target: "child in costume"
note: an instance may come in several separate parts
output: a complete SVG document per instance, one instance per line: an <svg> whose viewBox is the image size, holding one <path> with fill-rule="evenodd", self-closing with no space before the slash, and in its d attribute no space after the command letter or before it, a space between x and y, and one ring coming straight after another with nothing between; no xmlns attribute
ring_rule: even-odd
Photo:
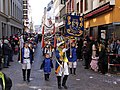
<svg viewBox="0 0 120 90"><path fill-rule="evenodd" d="M51 68L53 68L53 64L51 59L50 58L49 54L47 52L45 55L45 59L44 59L42 64L40 68L41 69L45 70L44 71L45 81L49 81L49 76L51 72Z"/></svg>

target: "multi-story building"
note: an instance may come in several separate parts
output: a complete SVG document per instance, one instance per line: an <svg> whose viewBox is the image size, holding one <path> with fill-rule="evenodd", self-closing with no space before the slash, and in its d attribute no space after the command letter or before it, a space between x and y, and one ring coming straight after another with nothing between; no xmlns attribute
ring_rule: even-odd
<svg viewBox="0 0 120 90"><path fill-rule="evenodd" d="M84 13L85 23L85 27L87 31L88 28L88 31L89 35L93 36L95 39L100 38L105 39L117 37L120 37L120 16L119 18L120 14L119 16L120 10L120 1L118 0L91 0L91 2L88 2L90 0L84 0L87 1L87 4L85 7L88 7L89 10L88 12ZM89 9L88 5L89 6L91 7Z"/></svg>
<svg viewBox="0 0 120 90"><path fill-rule="evenodd" d="M0 37L1 39L4 35L4 37L8 36L8 37L14 34L17 34L18 32L22 32L23 26L22 19L23 15L22 11L23 13L23 4L22 0L0 0Z"/></svg>
<svg viewBox="0 0 120 90"><path fill-rule="evenodd" d="M27 31L28 30L29 22L29 18L28 20L29 16L28 18L29 10L29 0L23 0L23 18L24 30Z"/></svg>
<svg viewBox="0 0 120 90"><path fill-rule="evenodd" d="M85 32L91 36L92 36L97 39L97 38L101 38L106 39L116 37L120 37L120 19L119 15L120 11L120 1L118 0L67 0L66 5L66 13L78 13L76 14L84 15L84 22Z"/></svg>
<svg viewBox="0 0 120 90"><path fill-rule="evenodd" d="M65 23L63 19L64 15L66 14L66 10L65 5L66 0L54 0L54 11L55 21L56 31L60 31L64 32L64 27Z"/></svg>

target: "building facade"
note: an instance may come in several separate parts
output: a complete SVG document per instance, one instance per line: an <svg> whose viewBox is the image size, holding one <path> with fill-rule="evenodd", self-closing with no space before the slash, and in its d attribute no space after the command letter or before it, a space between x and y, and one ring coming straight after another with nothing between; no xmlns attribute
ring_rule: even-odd
<svg viewBox="0 0 120 90"><path fill-rule="evenodd" d="M84 15L84 20L85 34L89 34L87 35L91 36L96 39L100 38L105 39L116 37L120 37L120 19L119 15L120 11L120 1L118 0L67 0L66 3L66 13L75 13L80 15Z"/></svg>
<svg viewBox="0 0 120 90"><path fill-rule="evenodd" d="M89 2L88 5L90 4L91 6L91 10L89 12L85 13L84 12L85 23L85 27L89 35L96 39L100 38L104 39L115 38L117 37L120 38L120 19L119 15L120 11L120 1L118 0L91 0L91 5Z"/></svg>
<svg viewBox="0 0 120 90"><path fill-rule="evenodd" d="M4 35L4 37L8 36L8 37L12 35L17 34L21 32L22 32L23 28L23 22L22 24L23 14L23 0L0 0L0 37L1 39Z"/></svg>
<svg viewBox="0 0 120 90"><path fill-rule="evenodd" d="M66 4L66 0L54 0L54 13L55 21L56 31L59 31L64 32L64 27L65 23L63 18L66 13L66 9L65 6L66 8L65 2Z"/></svg>

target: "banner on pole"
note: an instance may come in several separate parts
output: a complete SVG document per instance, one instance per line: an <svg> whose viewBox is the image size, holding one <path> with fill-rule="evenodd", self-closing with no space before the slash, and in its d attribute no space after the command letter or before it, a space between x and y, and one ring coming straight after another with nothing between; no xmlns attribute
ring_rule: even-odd
<svg viewBox="0 0 120 90"><path fill-rule="evenodd" d="M68 14L66 17L65 28L66 26L66 35L69 36L74 36L78 37L83 35L84 27L84 20L83 16L75 15Z"/></svg>

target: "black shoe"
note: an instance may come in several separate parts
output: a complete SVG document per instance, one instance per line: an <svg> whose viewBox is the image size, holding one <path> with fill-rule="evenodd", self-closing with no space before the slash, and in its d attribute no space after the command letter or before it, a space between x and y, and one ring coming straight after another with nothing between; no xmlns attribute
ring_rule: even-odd
<svg viewBox="0 0 120 90"><path fill-rule="evenodd" d="M90 69L87 67L83 68L86 69Z"/></svg>
<svg viewBox="0 0 120 90"><path fill-rule="evenodd" d="M23 81L26 81L25 77L24 79L23 77Z"/></svg>
<svg viewBox="0 0 120 90"><path fill-rule="evenodd" d="M29 82L30 82L30 80L26 80Z"/></svg>
<svg viewBox="0 0 120 90"><path fill-rule="evenodd" d="M62 89L62 87L60 86L58 86L58 89Z"/></svg>
<svg viewBox="0 0 120 90"><path fill-rule="evenodd" d="M10 68L7 66L5 67L3 68Z"/></svg>
<svg viewBox="0 0 120 90"><path fill-rule="evenodd" d="M69 88L65 85L61 85L65 88L63 89L67 89Z"/></svg>
<svg viewBox="0 0 120 90"><path fill-rule="evenodd" d="M76 73L73 74L76 75Z"/></svg>

